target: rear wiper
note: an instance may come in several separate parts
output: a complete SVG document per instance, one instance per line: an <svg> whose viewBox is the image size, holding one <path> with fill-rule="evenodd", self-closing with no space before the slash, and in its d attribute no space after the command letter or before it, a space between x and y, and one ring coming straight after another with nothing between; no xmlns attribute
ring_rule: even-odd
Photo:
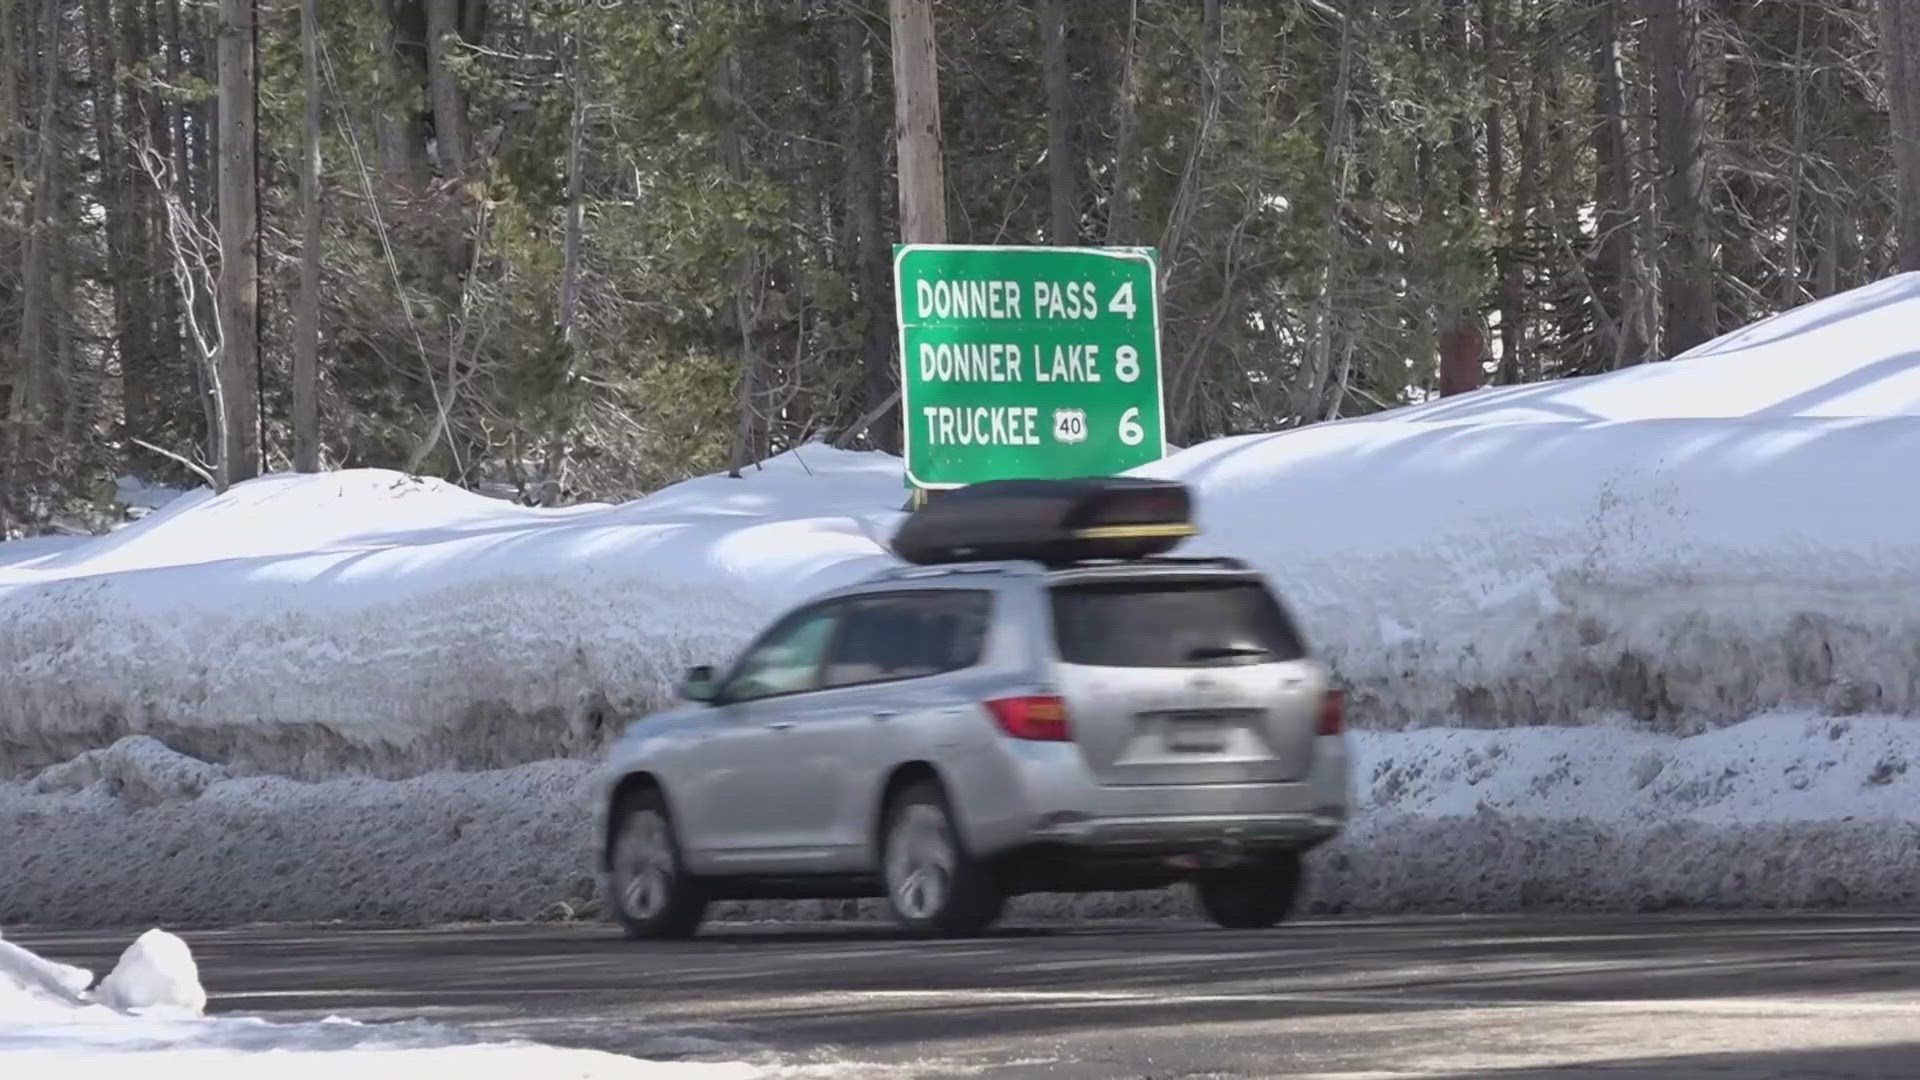
<svg viewBox="0 0 1920 1080"><path fill-rule="evenodd" d="M1245 646L1201 646L1189 650L1186 658L1190 661L1199 661L1240 657L1270 656L1274 653L1268 648Z"/></svg>

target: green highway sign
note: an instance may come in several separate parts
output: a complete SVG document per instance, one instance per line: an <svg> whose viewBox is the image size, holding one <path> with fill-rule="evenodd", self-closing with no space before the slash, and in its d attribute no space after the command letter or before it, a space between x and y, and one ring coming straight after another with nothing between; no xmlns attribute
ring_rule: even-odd
<svg viewBox="0 0 1920 1080"><path fill-rule="evenodd" d="M912 486L940 490L996 479L1107 476L1165 457L1156 255L1149 249L897 245L895 272L907 478Z"/></svg>

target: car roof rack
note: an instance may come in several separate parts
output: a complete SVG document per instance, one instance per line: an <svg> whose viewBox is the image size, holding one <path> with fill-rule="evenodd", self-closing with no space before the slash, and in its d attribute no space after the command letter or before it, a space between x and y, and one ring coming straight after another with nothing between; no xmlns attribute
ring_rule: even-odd
<svg viewBox="0 0 1920 1080"><path fill-rule="evenodd" d="M890 581L928 579L952 576L1039 574L1047 569L1039 564L1023 561L999 561L924 565L910 564L886 568L871 577L868 581Z"/></svg>
<svg viewBox="0 0 1920 1080"><path fill-rule="evenodd" d="M1199 531L1193 521L1191 492L1178 481L1125 477L1094 477L1064 480L998 480L955 489L913 512L894 534L891 546L901 560L921 566L1025 560L1053 567L1098 560L1136 561L1163 555Z"/></svg>
<svg viewBox="0 0 1920 1080"><path fill-rule="evenodd" d="M1080 560L1048 566L1049 571L1062 572L1085 570L1139 568L1199 568L1234 570L1248 570L1251 566L1242 559L1229 556L1151 556L1137 559L1118 559Z"/></svg>

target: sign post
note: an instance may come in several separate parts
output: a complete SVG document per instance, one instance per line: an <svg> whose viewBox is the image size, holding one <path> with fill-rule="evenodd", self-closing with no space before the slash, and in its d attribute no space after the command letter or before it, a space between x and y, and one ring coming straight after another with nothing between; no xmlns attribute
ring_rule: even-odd
<svg viewBox="0 0 1920 1080"><path fill-rule="evenodd" d="M919 492L1009 478L1065 478L1112 475L1166 456L1156 256L1148 249L905 245L896 247L895 282L902 365L902 405L907 482Z"/></svg>

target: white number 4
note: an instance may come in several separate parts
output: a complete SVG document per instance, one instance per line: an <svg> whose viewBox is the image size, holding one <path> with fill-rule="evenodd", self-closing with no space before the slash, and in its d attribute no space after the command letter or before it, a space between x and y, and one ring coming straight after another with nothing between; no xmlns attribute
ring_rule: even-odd
<svg viewBox="0 0 1920 1080"><path fill-rule="evenodd" d="M1053 425L1054 437L1058 443L1076 444L1086 441L1088 433L1085 411L1078 409L1056 409L1053 415Z"/></svg>
<svg viewBox="0 0 1920 1080"><path fill-rule="evenodd" d="M1136 317L1137 311L1135 296L1134 285L1132 281L1125 281L1120 287L1110 302L1108 310L1112 313L1124 314L1128 320L1132 320Z"/></svg>

